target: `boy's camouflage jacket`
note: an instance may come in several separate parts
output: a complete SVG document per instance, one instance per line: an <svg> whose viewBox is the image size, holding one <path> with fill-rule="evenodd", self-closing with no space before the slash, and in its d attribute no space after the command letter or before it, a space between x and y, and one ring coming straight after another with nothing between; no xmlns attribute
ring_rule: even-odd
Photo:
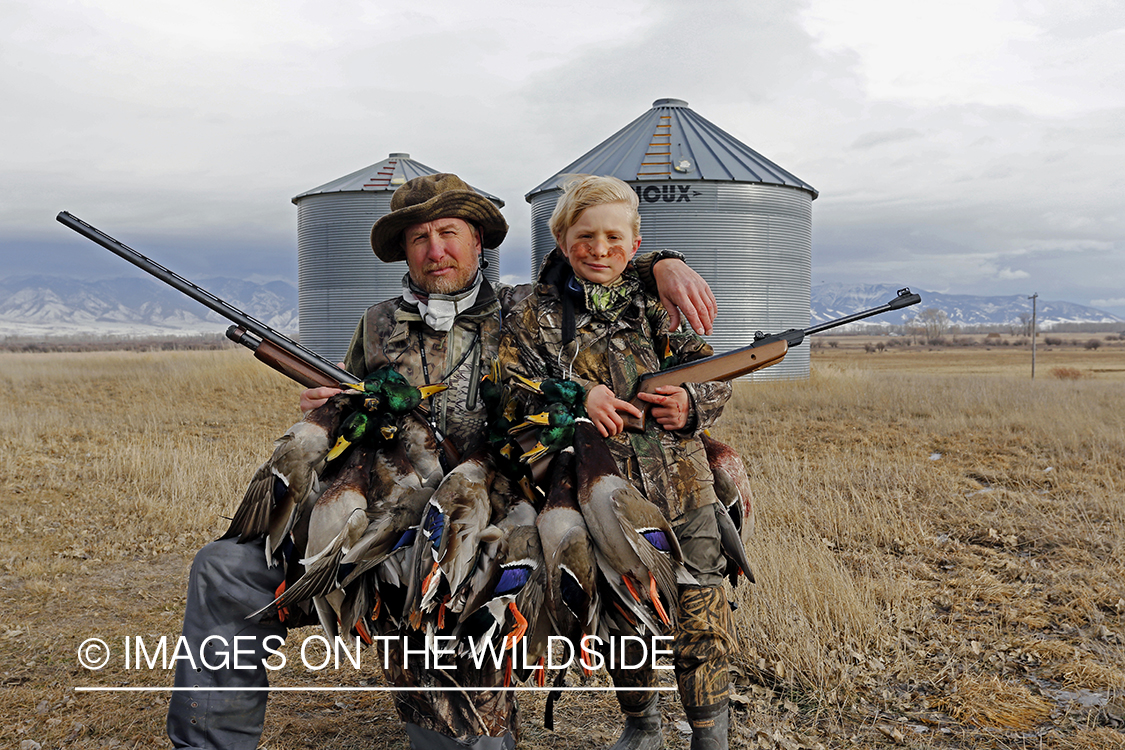
<svg viewBox="0 0 1125 750"><path fill-rule="evenodd" d="M579 301L575 311L576 339L563 345L563 307L558 278L570 276L545 267L534 294L518 303L504 321L499 354L506 376L517 373L529 378L564 377L580 382L587 390L603 382L620 398L628 401L635 396L639 376L671 364L663 356L669 349L676 364L712 355L711 346L693 332L669 332L667 313L656 298L641 291L634 294L614 321L593 317ZM672 521L688 510L717 502L712 476L698 433L715 423L730 395L732 386L724 381L684 385L690 396L692 409L686 429L669 433L649 418L644 434L625 432L607 440L621 470ZM636 271L628 267L625 278L635 279Z"/></svg>

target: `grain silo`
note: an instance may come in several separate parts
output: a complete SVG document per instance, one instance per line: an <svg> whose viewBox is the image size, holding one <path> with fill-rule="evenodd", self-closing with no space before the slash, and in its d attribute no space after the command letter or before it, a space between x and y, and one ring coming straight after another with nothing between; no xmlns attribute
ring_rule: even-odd
<svg viewBox="0 0 1125 750"><path fill-rule="evenodd" d="M692 267L707 279L719 303L719 315L710 342L718 354L751 343L756 329L769 333L809 326L811 281L811 203L818 191L689 109L685 100L659 98L647 112L525 195L532 211L532 267L536 270L555 244L547 226L566 175L583 173L618 177L634 187L640 200L642 250L674 249L683 253ZM783 362L748 377L762 380L804 378L809 376L809 349L807 344L790 351Z"/></svg>
<svg viewBox="0 0 1125 750"><path fill-rule="evenodd" d="M342 359L359 318L370 305L401 294L401 280L407 271L406 262L383 263L373 253L370 242L371 227L377 219L389 212L392 193L410 179L439 172L412 159L405 153L391 153L387 159L298 195L292 199L298 210L298 279L300 338L302 344L334 362ZM499 250L484 250L484 256L490 264L484 275L495 284L499 278ZM474 187L476 191L502 208L505 203L498 198Z"/></svg>

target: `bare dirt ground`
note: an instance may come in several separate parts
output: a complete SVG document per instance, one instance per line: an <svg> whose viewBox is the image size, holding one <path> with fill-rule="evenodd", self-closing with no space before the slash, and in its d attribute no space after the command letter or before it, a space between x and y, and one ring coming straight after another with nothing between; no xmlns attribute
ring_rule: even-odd
<svg viewBox="0 0 1125 750"><path fill-rule="evenodd" d="M717 435L739 449L757 481L758 525L750 552L759 584L732 592L740 629L731 745L742 748L1125 748L1125 395L1119 386L1125 355L1108 347L1043 364L1035 382L1026 377L1026 354L1009 350L887 351L822 347L815 350L809 382L740 385ZM124 638L178 637L188 567L194 550L218 533L273 439L296 419L296 388L239 352L0 354L0 744L17 749L169 747L163 728L168 692L83 692L79 687L169 687L171 671L123 666ZM272 695L262 745L280 750L307 748L406 748L389 696L379 692L279 692ZM523 747L580 748L611 745L620 724L611 695L569 692L557 705L555 731L542 728L543 694L522 696ZM275 674L275 687L378 687L377 668L313 670L290 665ZM688 747L674 692L662 696L668 747ZM97 672L79 665L78 648L94 636L111 646L110 664ZM1077 379L1051 378L1050 367L1071 367L1088 373ZM291 634L291 644L317 632L304 628Z"/></svg>

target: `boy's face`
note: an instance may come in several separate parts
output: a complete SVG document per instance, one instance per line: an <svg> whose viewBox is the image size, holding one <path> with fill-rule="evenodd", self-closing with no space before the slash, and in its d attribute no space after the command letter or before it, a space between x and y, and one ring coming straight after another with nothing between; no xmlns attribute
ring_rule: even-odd
<svg viewBox="0 0 1125 750"><path fill-rule="evenodd" d="M634 235L632 217L627 204L618 202L592 206L584 210L567 230L560 247L576 276L584 280L601 284L609 283L619 278L639 247L642 238Z"/></svg>

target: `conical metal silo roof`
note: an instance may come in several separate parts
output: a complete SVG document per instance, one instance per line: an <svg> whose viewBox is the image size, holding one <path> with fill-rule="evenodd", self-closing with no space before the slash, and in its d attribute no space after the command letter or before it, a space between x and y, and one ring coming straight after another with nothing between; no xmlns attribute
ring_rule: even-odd
<svg viewBox="0 0 1125 750"><path fill-rule="evenodd" d="M405 182L420 176L438 174L437 170L412 159L408 153L391 153L387 159L344 176L295 196L291 201L297 205L300 199L311 195L340 192L351 192L394 191ZM502 208L505 202L500 198L471 185L473 190Z"/></svg>
<svg viewBox="0 0 1125 750"><path fill-rule="evenodd" d="M717 354L751 344L754 330L776 332L810 325L812 204L818 193L814 188L690 110L682 99L660 99L644 114L526 194L532 213L532 268L539 268L556 243L548 226L566 175L580 173L619 177L637 193L643 250L672 249L684 254L689 264L707 280L718 301L720 313L708 340ZM752 380L777 380L810 376L809 347L795 347L779 365L745 377Z"/></svg>
<svg viewBox="0 0 1125 750"><path fill-rule="evenodd" d="M528 203L538 193L555 189L564 175L581 173L617 177L627 182L684 180L727 181L783 186L808 191L814 199L819 194L813 187L758 153L689 108L687 102L679 99L666 98L655 100L651 109L593 149L526 194Z"/></svg>

